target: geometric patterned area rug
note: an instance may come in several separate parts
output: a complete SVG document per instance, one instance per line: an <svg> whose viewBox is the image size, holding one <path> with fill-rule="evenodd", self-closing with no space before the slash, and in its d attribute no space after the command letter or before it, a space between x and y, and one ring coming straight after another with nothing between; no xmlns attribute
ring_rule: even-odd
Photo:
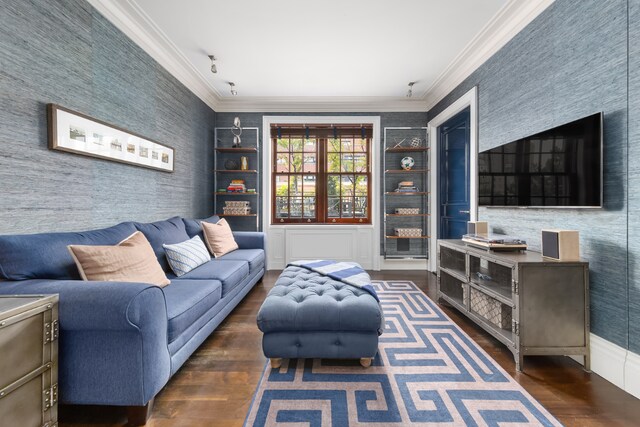
<svg viewBox="0 0 640 427"><path fill-rule="evenodd" d="M299 359L284 360L281 368L273 369L267 363L244 426L307 426L311 427L332 426L517 426L527 425L556 426L562 425L518 384L486 353L450 319L411 281L377 281L372 283L378 293L385 314L386 330L380 338L379 351L370 368L362 368L357 360Z"/></svg>

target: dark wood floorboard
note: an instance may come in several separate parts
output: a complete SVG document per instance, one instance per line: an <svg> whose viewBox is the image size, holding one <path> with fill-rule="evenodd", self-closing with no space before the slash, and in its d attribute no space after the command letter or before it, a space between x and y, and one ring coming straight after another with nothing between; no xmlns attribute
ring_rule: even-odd
<svg viewBox="0 0 640 427"><path fill-rule="evenodd" d="M261 350L261 334L256 326L256 315L263 300L279 275L278 270L267 273L262 283L258 284L222 324L191 357L158 395L148 426L229 427L242 425L266 361ZM579 364L566 357L525 357L525 372L515 372L512 354L502 345L453 309L441 305L445 312L535 398L566 426L640 426L640 401L595 374L584 372ZM110 427L121 426L125 421L124 413L115 408L73 407L61 407L61 426L99 426ZM386 271L371 273L373 280L411 280L435 300L435 275L422 271Z"/></svg>

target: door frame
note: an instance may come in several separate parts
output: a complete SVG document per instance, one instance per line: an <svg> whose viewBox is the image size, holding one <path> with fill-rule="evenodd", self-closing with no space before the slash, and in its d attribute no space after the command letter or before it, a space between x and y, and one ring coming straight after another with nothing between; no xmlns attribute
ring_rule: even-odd
<svg viewBox="0 0 640 427"><path fill-rule="evenodd" d="M478 202L477 183L478 177L477 172L478 150L478 93L477 86L474 87L450 105L433 119L428 122L428 127L430 146L430 161L431 179L430 188L431 208L430 225L431 235L429 241L429 254L428 271L436 272L437 267L437 242L439 227L439 151L439 127L444 123L465 109L470 108L470 194L470 221L477 221Z"/></svg>

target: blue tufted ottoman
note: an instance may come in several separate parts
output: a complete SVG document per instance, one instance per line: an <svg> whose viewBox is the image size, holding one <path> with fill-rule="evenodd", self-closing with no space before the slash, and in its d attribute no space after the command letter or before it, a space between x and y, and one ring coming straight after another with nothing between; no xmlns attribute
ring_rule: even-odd
<svg viewBox="0 0 640 427"><path fill-rule="evenodd" d="M310 358L359 359L362 366L369 367L377 351L379 334L384 330L384 321L379 304L373 296L364 290L346 284L301 267L290 266L285 269L268 295L259 311L257 319L258 327L263 333L263 350L266 357L270 358L272 367L279 367L283 358Z"/></svg>

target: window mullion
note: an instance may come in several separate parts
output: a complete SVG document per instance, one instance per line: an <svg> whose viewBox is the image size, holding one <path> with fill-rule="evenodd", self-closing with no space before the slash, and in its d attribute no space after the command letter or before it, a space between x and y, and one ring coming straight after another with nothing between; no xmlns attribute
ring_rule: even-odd
<svg viewBox="0 0 640 427"><path fill-rule="evenodd" d="M317 221L320 223L325 223L327 216L327 179L326 168L327 138L318 138L317 151L318 155L317 168L317 175L316 179L317 183L316 191L317 213Z"/></svg>

